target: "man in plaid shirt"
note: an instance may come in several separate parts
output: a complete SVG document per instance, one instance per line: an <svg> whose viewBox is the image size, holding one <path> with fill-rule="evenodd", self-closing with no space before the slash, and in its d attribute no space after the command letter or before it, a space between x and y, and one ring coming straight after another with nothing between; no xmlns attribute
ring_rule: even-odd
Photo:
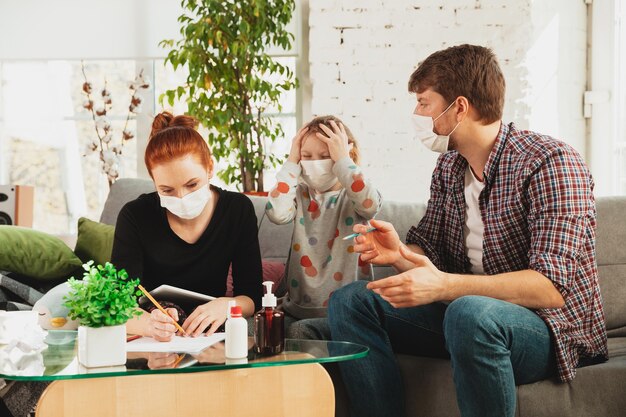
<svg viewBox="0 0 626 417"><path fill-rule="evenodd" d="M555 376L565 382L574 379L576 367L607 360L606 330L595 256L596 215L592 178L581 156L569 145L544 135L522 130L501 121L506 84L495 56L488 48L463 44L437 52L428 57L411 76L408 89L418 97L413 117L417 138L434 151L442 152L434 169L426 215L409 232L404 245L390 222L370 221L377 230L366 234L367 226L358 225L353 229L360 234L354 247L364 261L395 266L398 275L368 283L355 282L334 293L328 305L332 339L356 342L370 347L369 357L340 364L355 416L405 416L403 385L394 352L451 358L458 405L462 416L515 416L516 386Z"/></svg>

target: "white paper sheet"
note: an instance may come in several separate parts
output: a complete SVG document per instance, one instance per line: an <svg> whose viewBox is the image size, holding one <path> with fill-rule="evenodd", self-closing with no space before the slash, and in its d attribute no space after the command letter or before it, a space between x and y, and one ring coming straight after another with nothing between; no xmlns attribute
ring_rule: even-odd
<svg viewBox="0 0 626 417"><path fill-rule="evenodd" d="M127 352L171 352L198 353L210 346L225 339L225 332L220 332L208 336L188 337L174 336L172 340L168 342L161 342L149 337L143 337L126 343L126 348Z"/></svg>

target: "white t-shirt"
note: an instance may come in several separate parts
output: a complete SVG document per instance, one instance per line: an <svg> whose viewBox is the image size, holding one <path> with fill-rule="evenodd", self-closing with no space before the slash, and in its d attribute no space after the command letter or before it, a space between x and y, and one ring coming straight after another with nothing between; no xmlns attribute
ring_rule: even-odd
<svg viewBox="0 0 626 417"><path fill-rule="evenodd" d="M464 188L466 207L466 212L464 230L466 253L470 260L472 273L477 274L484 274L483 263L483 242L484 226L481 215L479 203L479 196L485 185L475 177L469 165L468 166L465 175L465 184Z"/></svg>

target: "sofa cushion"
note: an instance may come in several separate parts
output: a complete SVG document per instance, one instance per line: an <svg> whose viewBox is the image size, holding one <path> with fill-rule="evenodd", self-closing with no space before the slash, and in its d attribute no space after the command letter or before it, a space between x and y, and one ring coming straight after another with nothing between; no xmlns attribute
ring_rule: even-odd
<svg viewBox="0 0 626 417"><path fill-rule="evenodd" d="M82 266L82 262L63 241L51 235L28 228L2 225L0 229L0 270L8 271L23 275L45 280L62 278L76 271Z"/></svg>
<svg viewBox="0 0 626 417"><path fill-rule="evenodd" d="M276 261L285 262L288 256L293 230L293 224L277 225L272 223L265 214L265 208L268 201L268 197L250 196L249 197L253 204L259 227L259 241L261 252L261 258Z"/></svg>
<svg viewBox="0 0 626 417"><path fill-rule="evenodd" d="M598 416L615 417L622 416L626 406L626 398L623 387L626 386L626 338L609 338L609 361L604 363L577 369L577 377L571 383L559 383L554 378L517 387L518 403L517 417L549 417L558 416L579 417ZM406 355L397 355L405 386L407 406L407 415L415 417L451 417L460 415L456 401L456 394L452 376L451 362L447 360Z"/></svg>
<svg viewBox="0 0 626 417"><path fill-rule="evenodd" d="M103 265L111 259L114 235L114 226L106 224L95 222L86 218L81 217L78 222L78 234L76 246L74 252L84 263L93 260L96 265Z"/></svg>
<svg viewBox="0 0 626 417"><path fill-rule="evenodd" d="M285 270L285 266L284 262L267 260L263 259L262 262L262 271L263 275L262 280L263 282L270 281L274 283L272 290L275 293L278 286L282 279L284 275ZM232 266L231 266L228 273L226 285L226 297L233 297L233 289Z"/></svg>
<svg viewBox="0 0 626 417"><path fill-rule="evenodd" d="M154 184L151 180L143 179L123 178L116 181L111 187L101 215L100 222L105 224L114 225L116 224L117 217L122 207L127 203L146 193L150 193L155 191Z"/></svg>
<svg viewBox="0 0 626 417"><path fill-rule="evenodd" d="M610 336L626 336L626 223L623 216L626 209L626 197L605 197L597 199L597 213L598 221L596 239L596 247L600 286L604 304L607 327Z"/></svg>
<svg viewBox="0 0 626 417"><path fill-rule="evenodd" d="M626 338L609 338L609 361L604 363L577 369L577 376L570 384L559 383L552 380L546 380L531 384L520 386L518 392L519 417L548 417L557 416L580 417L596 416L611 417L623 416L626 409L626 396L623 391L626 384Z"/></svg>

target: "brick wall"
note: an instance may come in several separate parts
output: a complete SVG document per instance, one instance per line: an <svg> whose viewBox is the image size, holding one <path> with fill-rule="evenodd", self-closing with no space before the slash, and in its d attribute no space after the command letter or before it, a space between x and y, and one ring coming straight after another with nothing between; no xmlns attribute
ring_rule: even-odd
<svg viewBox="0 0 626 417"><path fill-rule="evenodd" d="M480 44L491 47L498 56L507 80L507 95L504 120L516 122L520 126L556 136L570 143L583 153L585 146L585 122L582 116L582 98L586 76L586 7L583 1L560 0L539 2L528 0L448 0L444 1L372 0L309 0L309 55L313 114L335 114L343 119L360 141L366 171L374 180L386 199L425 202L428 197L428 187L436 156L412 140L409 117L414 107L414 99L407 91L407 80L417 63L436 50L462 43Z"/></svg>

